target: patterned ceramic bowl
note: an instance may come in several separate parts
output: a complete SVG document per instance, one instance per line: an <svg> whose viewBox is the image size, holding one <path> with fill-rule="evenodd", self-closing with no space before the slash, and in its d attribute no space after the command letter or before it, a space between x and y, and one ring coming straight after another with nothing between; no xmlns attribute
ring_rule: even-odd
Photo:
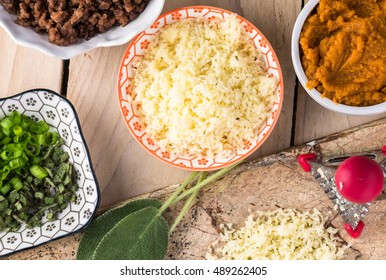
<svg viewBox="0 0 386 280"><path fill-rule="evenodd" d="M25 249L31 248L56 239L61 238L78 231L82 229L88 225L95 214L99 205L100 195L97 180L92 165L90 156L80 126L79 120L74 108L69 101L57 94L49 90L41 89L37 89L21 93L11 97L0 99L0 120L15 110L22 114L26 115L36 121L43 120L50 125L52 131L57 131L64 141L63 149L69 153L70 161L74 167L79 188L76 201L70 204L64 211L60 213L57 220L49 222L44 220L42 227L26 228L24 224L17 232L0 232L0 256L2 256Z"/></svg>
<svg viewBox="0 0 386 280"><path fill-rule="evenodd" d="M131 22L124 27L116 26L103 33L96 36L87 41L85 40L81 40L77 43L69 46L58 46L49 42L48 39L48 35L36 33L32 28L25 28L19 25L15 24L15 16L10 14L0 5L0 27L3 27L16 43L22 46L33 48L49 55L62 59L69 59L75 56L99 47L108 47L122 45L128 42L136 35L147 28L160 14L163 8L165 0L151 0L146 8L137 19Z"/></svg>
<svg viewBox="0 0 386 280"><path fill-rule="evenodd" d="M261 32L244 18L237 16L246 32L258 50L262 53L267 69L268 73L276 77L279 83L276 93L276 99L273 105L272 112L265 125L259 129L259 133L256 140L253 143L247 142L229 157L225 158L216 157L214 158L191 156L178 156L170 153L159 148L156 142L151 139L142 129L144 126L139 117L136 109L130 102L128 98L130 91L133 74L131 67L132 61L143 53L150 41L154 39L156 33L164 26L185 18L211 18L213 17L224 18L234 13L218 8L203 6L193 6L172 11L162 15L154 22L152 26L141 33L130 43L122 61L119 72L118 85L119 103L123 117L129 129L135 138L141 145L144 149L157 158L173 166L189 170L213 170L225 167L233 164L251 155L266 140L273 129L276 123L280 113L283 99L283 79L279 63L276 55L273 49L267 40Z"/></svg>

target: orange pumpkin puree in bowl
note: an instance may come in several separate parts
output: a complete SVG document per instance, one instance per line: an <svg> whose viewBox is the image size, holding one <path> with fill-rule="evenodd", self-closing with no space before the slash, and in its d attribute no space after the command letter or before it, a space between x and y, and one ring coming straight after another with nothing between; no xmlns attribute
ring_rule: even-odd
<svg viewBox="0 0 386 280"><path fill-rule="evenodd" d="M309 16L304 25L300 37L300 44L302 51L302 64L308 80L307 86L309 89L316 88L321 94L337 103L353 106L368 106L378 104L386 101L386 0L321 0L315 12Z"/></svg>

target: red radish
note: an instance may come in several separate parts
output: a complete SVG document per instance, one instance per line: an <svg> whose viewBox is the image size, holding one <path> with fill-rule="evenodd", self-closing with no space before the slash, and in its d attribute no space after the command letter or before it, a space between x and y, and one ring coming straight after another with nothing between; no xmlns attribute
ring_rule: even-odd
<svg viewBox="0 0 386 280"><path fill-rule="evenodd" d="M339 193L348 200L352 202L361 204L369 202L375 199L382 192L384 181L384 176L381 167L373 160L364 156L353 156L341 162L343 163L338 167L335 178L336 186Z"/></svg>

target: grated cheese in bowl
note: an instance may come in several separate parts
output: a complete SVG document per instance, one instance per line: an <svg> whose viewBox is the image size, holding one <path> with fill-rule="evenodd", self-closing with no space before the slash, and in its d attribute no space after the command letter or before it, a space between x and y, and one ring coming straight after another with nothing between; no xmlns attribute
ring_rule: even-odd
<svg viewBox="0 0 386 280"><path fill-rule="evenodd" d="M134 79L132 104L137 107L141 119L145 125L145 132L157 142L161 149L177 155L198 155L228 157L247 141L251 142L256 140L258 132L267 119L273 106L278 81L267 73L262 54L258 51L234 14L224 19L214 19L194 18L184 19L165 26L156 35L141 58L133 63Z"/></svg>
<svg viewBox="0 0 386 280"><path fill-rule="evenodd" d="M345 250L350 246L344 245L341 239L336 236L338 230L332 227L325 228L325 222L321 213L316 208L311 211L301 211L294 209L277 209L277 210L265 212L257 211L256 216L250 215L245 222L245 226L237 230L230 225L221 225L222 232L219 239L211 245L205 259L244 260L302 260L343 259Z"/></svg>

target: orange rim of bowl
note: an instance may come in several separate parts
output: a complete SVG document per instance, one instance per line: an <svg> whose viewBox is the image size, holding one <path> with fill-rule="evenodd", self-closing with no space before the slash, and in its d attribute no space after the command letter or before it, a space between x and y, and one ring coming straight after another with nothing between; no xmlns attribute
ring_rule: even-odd
<svg viewBox="0 0 386 280"><path fill-rule="evenodd" d="M130 102L122 98L122 92L121 88L124 83L121 83L122 74L122 70L125 66L125 62L130 55L130 51L144 35L154 35L158 33L160 29L159 29L154 33L147 33L148 30L155 24L161 20L164 20L164 24L161 28L169 24L166 19L167 16L184 11L188 16L183 18L202 18L209 13L214 12L222 15L227 14L234 14L236 13L220 8L209 6L197 5L199 6L191 6L175 9L160 15L154 23L145 30L134 37L127 47L120 64L118 75L118 98L121 114L126 124L134 139L149 153L154 157L171 166L190 171L212 171L227 167L245 159L257 150L268 138L276 124L280 116L284 95L284 83L280 63L274 50L269 42L260 30L247 20L244 18L236 14L237 19L246 24L244 27L249 27L256 32L255 38L249 38L253 41L258 36L260 36L266 46L268 46L268 50L265 54L258 50L266 57L266 61L269 61L268 55L271 51L273 61L278 65L274 69L278 72L279 76L278 87L276 91L276 95L279 94L280 98L273 103L278 106L275 116L273 119L272 124L268 125L267 120L265 126L260 127L257 134L258 138L261 132L267 127L269 127L260 141L256 139L256 144L250 150L245 153L233 155L230 160L223 163L213 162L209 167L198 167L181 165L174 162L181 158L178 157L172 161L169 161L162 157L156 154L162 148L158 148L153 151L148 148L142 141L142 138L146 135L145 131L141 136L137 136L130 123L135 114L127 121L122 102L130 103ZM189 15L188 10L193 10L191 9L199 11L208 10L207 12L199 17ZM210 157L204 156L197 156L190 159L180 159L182 160L191 162L196 159L199 158L205 159ZM129 59L130 63L137 54L135 54L132 59ZM268 64L267 70L272 67Z"/></svg>

